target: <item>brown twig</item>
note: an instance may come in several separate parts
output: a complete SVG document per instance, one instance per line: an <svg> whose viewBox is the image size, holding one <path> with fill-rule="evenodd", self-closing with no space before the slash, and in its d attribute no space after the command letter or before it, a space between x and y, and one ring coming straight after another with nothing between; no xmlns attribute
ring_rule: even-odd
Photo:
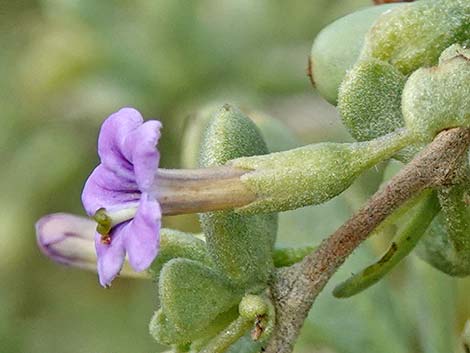
<svg viewBox="0 0 470 353"><path fill-rule="evenodd" d="M407 200L427 188L453 185L459 176L460 166L470 143L470 129L457 128L441 132L435 140L416 157L382 189L372 196L365 206L354 215L334 233L320 245L318 249L307 256L300 263L278 271L271 287L276 308L277 324L273 336L265 350L266 353L290 353L305 319L315 299L331 277L339 267L346 259L369 235L382 221Z"/></svg>

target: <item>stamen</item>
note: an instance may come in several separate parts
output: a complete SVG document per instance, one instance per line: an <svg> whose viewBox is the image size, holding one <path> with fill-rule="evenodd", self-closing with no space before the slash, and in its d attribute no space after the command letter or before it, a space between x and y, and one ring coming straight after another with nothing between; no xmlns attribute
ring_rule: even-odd
<svg viewBox="0 0 470 353"><path fill-rule="evenodd" d="M103 207L96 211L95 215L93 217L98 224L96 229L99 234L103 235L102 242L107 241L106 235L107 237L110 233L111 229L115 226L121 223L131 220L135 215L137 211L137 207L133 207L129 208L126 208L112 212L108 212Z"/></svg>
<svg viewBox="0 0 470 353"><path fill-rule="evenodd" d="M111 229L111 220L106 211L104 208L99 208L101 209L98 209L93 217L93 218L98 224L96 229L99 234L104 235L108 235Z"/></svg>

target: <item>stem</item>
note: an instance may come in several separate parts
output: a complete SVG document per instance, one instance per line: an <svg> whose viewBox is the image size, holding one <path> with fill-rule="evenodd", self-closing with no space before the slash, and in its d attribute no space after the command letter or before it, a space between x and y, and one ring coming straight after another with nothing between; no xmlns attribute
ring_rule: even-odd
<svg viewBox="0 0 470 353"><path fill-rule="evenodd" d="M361 168L369 168L384 160L389 158L403 148L414 142L414 138L411 132L404 128L400 128L389 134L365 142L357 143L358 147L361 145L365 147L356 149L360 155L364 155L368 158L357 158L365 165Z"/></svg>
<svg viewBox="0 0 470 353"><path fill-rule="evenodd" d="M319 246L318 250L305 257L303 261L288 268L279 270L271 287L276 306L277 315L275 332L266 349L265 353L290 353L305 319L315 299L331 277L347 258L369 235L382 221L407 200L427 188L453 184L459 172L460 166L465 157L470 141L470 130L462 128L455 128L440 133L434 141L430 144L396 175L385 187L374 194L367 204L354 215L342 226Z"/></svg>
<svg viewBox="0 0 470 353"><path fill-rule="evenodd" d="M160 204L164 215L170 215L201 212L205 212L240 207L248 204L256 199L256 195L252 192L240 181L240 177L246 173L245 170L228 167L223 167L188 170L181 170L159 169L157 173L157 184L155 187L155 193Z"/></svg>
<svg viewBox="0 0 470 353"><path fill-rule="evenodd" d="M392 242L389 248L380 259L380 260L361 271L336 287L333 292L334 296L340 298L344 298L352 296L368 288L376 283L381 279L405 257L412 251L440 209L438 201L435 195L431 190L427 190L416 207L416 212L405 226L402 232Z"/></svg>
<svg viewBox="0 0 470 353"><path fill-rule="evenodd" d="M248 320L245 318L239 317L234 321L225 329L221 333L211 340L207 346L200 351L200 353L222 353L224 352L241 337L245 334L246 331L250 328L253 323L252 320Z"/></svg>

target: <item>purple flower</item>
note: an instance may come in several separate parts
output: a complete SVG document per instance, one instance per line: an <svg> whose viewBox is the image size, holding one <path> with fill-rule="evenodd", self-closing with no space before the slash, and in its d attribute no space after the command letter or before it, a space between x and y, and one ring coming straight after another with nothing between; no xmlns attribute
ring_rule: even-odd
<svg viewBox="0 0 470 353"><path fill-rule="evenodd" d="M137 271L142 271L148 268L156 256L159 248L159 232L161 224L161 209L154 193L155 187L155 177L159 162L159 153L156 147L160 136L161 122L153 120L144 122L140 112L131 108L123 108L106 119L102 125L98 141L98 152L101 162L92 173L85 184L82 196L82 202L88 214L101 222L102 227L98 226L99 233L95 233L95 243L98 271L100 282L103 286L109 286L112 280L119 274L127 254L130 265Z"/></svg>

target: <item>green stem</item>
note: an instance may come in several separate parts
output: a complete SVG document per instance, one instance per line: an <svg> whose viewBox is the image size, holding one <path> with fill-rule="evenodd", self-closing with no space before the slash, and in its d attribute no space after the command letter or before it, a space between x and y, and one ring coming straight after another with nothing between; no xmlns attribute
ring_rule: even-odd
<svg viewBox="0 0 470 353"><path fill-rule="evenodd" d="M252 326L253 322L241 317L239 317L234 321L225 329L218 335L210 341L208 345L198 353L223 353L233 344L240 338L244 335L247 330Z"/></svg>
<svg viewBox="0 0 470 353"><path fill-rule="evenodd" d="M405 257L410 253L425 232L429 225L440 210L439 203L434 192L429 189L422 194L421 199L416 207L414 216L408 221L403 230L392 242L390 247L380 259L380 260L364 269L360 272L339 285L333 291L334 296L340 298L349 297L358 293L366 289L376 283L381 279Z"/></svg>
<svg viewBox="0 0 470 353"><path fill-rule="evenodd" d="M372 140L357 143L358 147L356 150L358 154L358 158L357 158L363 169L369 168L382 161L389 158L405 147L414 142L414 137L408 129L400 128L391 133Z"/></svg>

